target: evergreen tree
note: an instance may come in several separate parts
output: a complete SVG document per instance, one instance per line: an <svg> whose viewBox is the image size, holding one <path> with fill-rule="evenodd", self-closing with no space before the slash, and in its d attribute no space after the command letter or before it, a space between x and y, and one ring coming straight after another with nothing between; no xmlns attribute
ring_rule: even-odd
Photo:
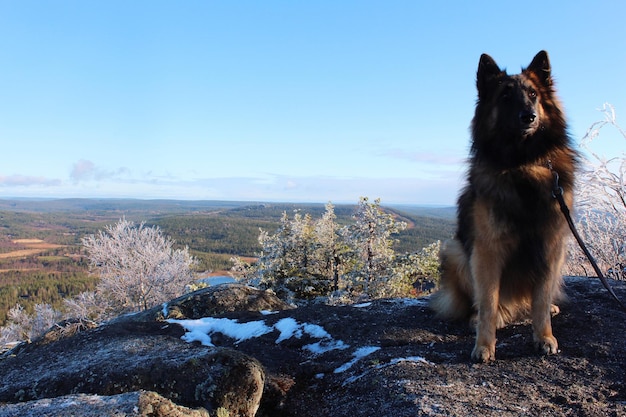
<svg viewBox="0 0 626 417"><path fill-rule="evenodd" d="M439 254L441 246L441 242L437 241L415 253L406 254L396 257L393 277L388 284L390 295L397 296L418 296L429 293L438 285L440 276L440 265Z"/></svg>
<svg viewBox="0 0 626 417"><path fill-rule="evenodd" d="M372 204L367 197L361 197L356 211L354 215L355 223L343 229L343 233L352 248L357 265L351 274L354 289L359 290L368 295L376 297L385 295L385 284L393 275L392 267L395 254L392 248L393 240L390 236L405 229L407 225L405 222L397 222L392 215L384 212L380 206L380 199L376 199Z"/></svg>
<svg viewBox="0 0 626 417"><path fill-rule="evenodd" d="M334 211L334 207L330 202L325 205L325 212L321 218L315 224L315 235L317 243L317 248L315 258L316 272L322 277L332 283L331 291L339 291L339 281L340 277L343 273L343 262L344 256L348 249L340 233L340 228L336 221L336 216Z"/></svg>
<svg viewBox="0 0 626 417"><path fill-rule="evenodd" d="M310 279L314 270L315 253L317 245L312 218L309 214L303 215L297 211L294 215L294 219L290 220L286 212L283 212L279 227L273 235L261 229L259 239L262 249L257 265L258 282L262 287L271 288L283 297L289 299L297 295L301 296L310 291ZM242 268L241 263L238 268Z"/></svg>

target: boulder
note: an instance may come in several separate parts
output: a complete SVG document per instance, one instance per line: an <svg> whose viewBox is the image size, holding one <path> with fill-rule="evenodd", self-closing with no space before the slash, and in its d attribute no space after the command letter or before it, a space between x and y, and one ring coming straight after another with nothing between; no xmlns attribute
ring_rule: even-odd
<svg viewBox="0 0 626 417"><path fill-rule="evenodd" d="M222 284L204 288L177 298L163 305L139 313L119 318L124 321L132 320L136 321L157 320L165 318L198 318L218 315L231 312L253 312L286 310L296 308L280 299L270 291L263 291L249 286L238 284Z"/></svg>
<svg viewBox="0 0 626 417"><path fill-rule="evenodd" d="M93 417L209 417L209 413L202 409L196 410L177 405L154 392L144 391L136 391L127 393L109 396L104 396L81 394L30 401L14 404L6 404L0 408L0 417L66 417L70 416Z"/></svg>
<svg viewBox="0 0 626 417"><path fill-rule="evenodd" d="M162 307L137 314L123 316L97 327L90 321L69 320L56 325L42 337L30 344L22 344L3 356L0 362L0 379L4 382L0 389L0 402L30 401L79 393L86 393L107 396L140 390L154 391L178 404L190 407L203 407L208 410L227 409L232 415L253 416L258 408L264 385L265 374L262 366L253 358L233 349L203 346L182 341L183 330L180 326L162 321ZM270 293L239 285L233 285L228 288L207 288L174 300L170 303L177 317L208 315L226 311L290 307Z"/></svg>
<svg viewBox="0 0 626 417"><path fill-rule="evenodd" d="M208 410L224 407L243 416L254 416L258 407L264 385L265 374L262 366L255 359L233 349L210 347L187 343L179 338L184 334L179 326L157 321L150 322L118 321L45 344L36 343L22 346L0 362L0 379L4 382L0 389L0 402L21 402L81 393L95 394L107 396L140 390L154 391L178 404L190 407L203 407Z"/></svg>

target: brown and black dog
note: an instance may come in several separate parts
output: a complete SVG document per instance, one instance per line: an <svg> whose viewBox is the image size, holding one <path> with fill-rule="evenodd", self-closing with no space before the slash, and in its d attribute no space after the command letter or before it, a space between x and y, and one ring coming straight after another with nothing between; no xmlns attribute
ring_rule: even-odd
<svg viewBox="0 0 626 417"><path fill-rule="evenodd" d="M568 226L553 195L554 173L558 173L565 201L571 207L573 199L574 174L577 164L577 154L571 147L564 116L554 90L548 54L542 50L520 74L510 75L500 69L490 56L483 54L480 59L477 75L478 98L472 125L472 141L466 185L458 200L458 224L455 238L445 244L441 252L442 274L439 291L432 297L431 306L442 316L455 319L476 316L476 343L471 355L475 361L487 362L495 359L496 329L524 316L532 318L535 345L542 353L549 354L558 352L558 344L552 332L551 315L560 311L553 303L560 298L562 281L561 270L564 260Z"/></svg>

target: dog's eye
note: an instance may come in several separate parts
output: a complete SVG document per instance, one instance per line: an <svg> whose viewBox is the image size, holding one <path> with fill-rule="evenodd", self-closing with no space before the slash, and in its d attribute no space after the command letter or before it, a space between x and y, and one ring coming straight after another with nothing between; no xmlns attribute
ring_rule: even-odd
<svg viewBox="0 0 626 417"><path fill-rule="evenodd" d="M530 88L528 92L528 96L533 99L535 99L537 97L537 93L534 89Z"/></svg>

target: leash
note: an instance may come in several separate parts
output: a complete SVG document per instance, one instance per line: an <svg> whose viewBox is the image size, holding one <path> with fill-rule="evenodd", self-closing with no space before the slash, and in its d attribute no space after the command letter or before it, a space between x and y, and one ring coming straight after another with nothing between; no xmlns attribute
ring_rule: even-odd
<svg viewBox="0 0 626 417"><path fill-rule="evenodd" d="M598 266L593 256L592 256L578 232L571 217L569 209L563 197L563 190L559 183L559 175L553 168L550 160L548 160L548 167L553 174L554 180L554 185L552 195L559 203L561 211L565 217L571 231L580 247L591 264L598 277L606 289L623 310L626 312L626 306L618 297L602 272Z"/></svg>

